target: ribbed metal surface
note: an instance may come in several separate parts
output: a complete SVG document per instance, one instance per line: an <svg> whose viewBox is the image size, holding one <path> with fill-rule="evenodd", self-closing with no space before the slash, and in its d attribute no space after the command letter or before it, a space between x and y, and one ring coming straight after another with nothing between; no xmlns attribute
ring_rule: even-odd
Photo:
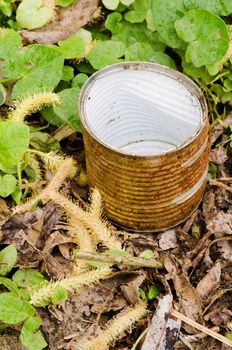
<svg viewBox="0 0 232 350"><path fill-rule="evenodd" d="M130 63L113 65L93 75L88 81L82 91L79 102L79 109L82 122L86 156L87 170L90 186L99 188L103 196L105 209L108 216L119 225L133 230L158 231L173 226L187 218L200 202L205 187L208 163L209 145L209 136L206 103L198 87L189 79L177 72L156 64L134 62Z"/></svg>

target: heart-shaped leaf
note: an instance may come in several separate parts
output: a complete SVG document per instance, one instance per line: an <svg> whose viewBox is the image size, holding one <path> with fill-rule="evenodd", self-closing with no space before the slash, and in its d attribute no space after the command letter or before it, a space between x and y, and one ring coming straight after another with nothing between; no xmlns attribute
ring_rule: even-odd
<svg viewBox="0 0 232 350"><path fill-rule="evenodd" d="M28 148L29 144L29 127L23 123L10 120L5 121L0 121L0 133L1 137L0 148L0 168L11 168L16 165L22 159L23 155Z"/></svg>
<svg viewBox="0 0 232 350"><path fill-rule="evenodd" d="M17 9L16 16L17 21L23 29L24 28L29 29L33 29L38 28L43 26L47 23L53 18L55 14L54 10L55 4L53 0L22 0Z"/></svg>
<svg viewBox="0 0 232 350"><path fill-rule="evenodd" d="M0 251L0 274L1 276L5 276L7 273L11 271L15 264L17 259L17 251L14 245L13 244L9 245Z"/></svg>
<svg viewBox="0 0 232 350"><path fill-rule="evenodd" d="M41 324L42 323L40 318L36 317L30 317L24 324L21 331L20 338L21 341L24 346L29 350L41 350L45 348L48 345L45 340L40 330L38 330Z"/></svg>
<svg viewBox="0 0 232 350"><path fill-rule="evenodd" d="M185 7L182 0L177 0L173 1L167 0L156 0L152 2L152 10L154 21L155 26L162 40L168 45L173 48L180 48L186 45L177 34L175 29L174 24L178 19L182 18L186 11Z"/></svg>
<svg viewBox="0 0 232 350"><path fill-rule="evenodd" d="M99 42L93 47L92 51L88 54L88 59L92 66L96 69L100 69L106 67L104 66L110 65L114 63L120 62L119 58L123 56L125 52L125 46L122 42L118 41L113 41L109 40L107 41Z"/></svg>
<svg viewBox="0 0 232 350"><path fill-rule="evenodd" d="M17 186L17 182L16 178L12 175L11 174L7 174L3 176L0 176L0 196L5 198L6 197L13 193L16 190Z"/></svg>
<svg viewBox="0 0 232 350"><path fill-rule="evenodd" d="M30 302L23 301L13 296L8 293L4 293L0 294L0 320L4 323L11 325L12 324L17 324L22 322L29 317L34 315L35 311L29 303Z"/></svg>
<svg viewBox="0 0 232 350"><path fill-rule="evenodd" d="M207 0L184 0L184 4L189 10L192 9L199 8L208 10L213 13L220 16L227 16L231 14L232 12L232 1L230 0L215 0L211 1Z"/></svg>
<svg viewBox="0 0 232 350"><path fill-rule="evenodd" d="M189 43L187 47L185 58L187 62L192 62L195 67L199 67L216 62L223 58L227 50L229 44L227 27L223 20L209 11L201 9L196 9L188 11L183 18L175 22L176 31L180 38Z"/></svg>

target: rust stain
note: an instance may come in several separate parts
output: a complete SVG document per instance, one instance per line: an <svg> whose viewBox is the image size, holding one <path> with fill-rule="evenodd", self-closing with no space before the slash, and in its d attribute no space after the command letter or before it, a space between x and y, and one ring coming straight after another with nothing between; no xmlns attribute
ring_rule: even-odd
<svg viewBox="0 0 232 350"><path fill-rule="evenodd" d="M109 218L118 225L134 231L154 232L163 230L174 226L182 222L189 217L199 204L203 195L206 184L206 179L191 197L182 203L178 204L173 203L174 199L187 191L197 183L205 172L208 166L210 143L209 125L207 117L207 113L204 99L202 102L204 117L204 122L200 131L187 142L185 146L179 147L170 152L151 156L137 156L124 154L109 148L96 139L84 128L83 133L85 148L87 172L90 186L98 188L102 194L106 213ZM146 69L146 64L129 64L123 64L123 69ZM186 163L190 159L192 159L188 166L181 166ZM198 153L201 148L202 152Z"/></svg>

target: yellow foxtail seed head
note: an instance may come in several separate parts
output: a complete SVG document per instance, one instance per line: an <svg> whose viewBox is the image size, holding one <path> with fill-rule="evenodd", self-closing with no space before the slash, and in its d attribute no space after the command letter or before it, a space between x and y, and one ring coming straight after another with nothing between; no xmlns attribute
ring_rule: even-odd
<svg viewBox="0 0 232 350"><path fill-rule="evenodd" d="M101 349L108 350L110 346L114 344L118 340L124 336L124 332L130 329L133 325L135 323L145 316L147 312L146 304L142 302L138 302L134 307L127 307L114 318L105 325L105 330L97 337L85 343L86 344L76 346L73 350L97 350Z"/></svg>
<svg viewBox="0 0 232 350"><path fill-rule="evenodd" d="M102 199L101 194L98 189L94 188L90 194L90 199L91 205L90 203L89 211L91 214L92 215L96 217L101 217L102 213Z"/></svg>
<svg viewBox="0 0 232 350"><path fill-rule="evenodd" d="M9 114L9 119L12 119L16 121L24 121L24 120L28 114L29 115L38 111L42 108L42 107L54 104L59 102L59 98L57 94L50 92L40 92L29 96L22 100L17 100L15 103L15 109L12 109Z"/></svg>
<svg viewBox="0 0 232 350"><path fill-rule="evenodd" d="M112 270L108 268L102 268L83 273L79 275L72 275L62 279L55 281L51 281L47 284L43 285L38 288L31 288L30 293L31 298L30 303L35 306L44 306L48 305L51 300L54 290L58 287L63 287L67 292L72 293L79 293L84 286L91 286L96 283L99 283L100 280L109 278L112 274Z"/></svg>

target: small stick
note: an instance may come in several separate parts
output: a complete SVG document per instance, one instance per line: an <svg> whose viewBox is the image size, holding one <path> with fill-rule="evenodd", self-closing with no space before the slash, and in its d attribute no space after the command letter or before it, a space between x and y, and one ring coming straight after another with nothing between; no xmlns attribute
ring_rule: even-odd
<svg viewBox="0 0 232 350"><path fill-rule="evenodd" d="M222 183L216 180L210 180L210 184L214 186L216 186L225 190L232 193L232 187L224 184L225 183Z"/></svg>
<svg viewBox="0 0 232 350"><path fill-rule="evenodd" d="M101 254L95 254L87 252L80 252L76 253L75 258L80 259L92 261L96 261L114 264L121 265L129 265L141 267L148 267L162 269L164 266L162 261L158 261L155 259L146 259L138 257L124 256L111 255Z"/></svg>
<svg viewBox="0 0 232 350"><path fill-rule="evenodd" d="M192 320L186 316L177 311L173 309L171 312L172 315L177 318L191 326L207 334L212 337L229 346L232 347L232 343L230 340L214 331L212 329L208 329L208 328Z"/></svg>

